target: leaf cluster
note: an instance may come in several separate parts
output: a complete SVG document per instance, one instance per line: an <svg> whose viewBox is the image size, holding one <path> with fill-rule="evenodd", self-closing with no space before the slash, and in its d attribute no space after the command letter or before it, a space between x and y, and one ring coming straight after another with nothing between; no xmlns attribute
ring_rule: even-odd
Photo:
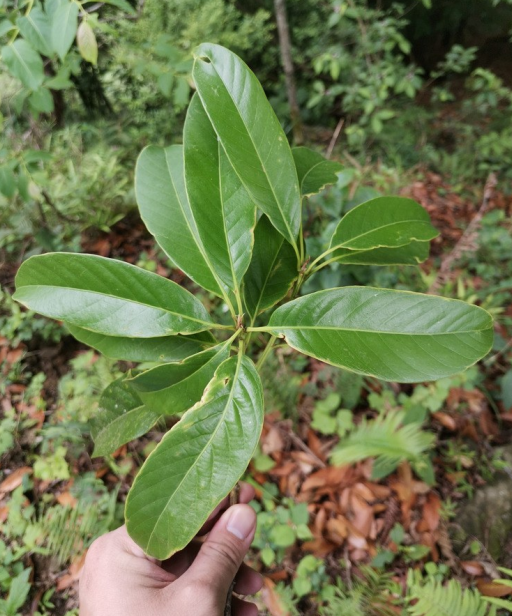
<svg viewBox="0 0 512 616"><path fill-rule="evenodd" d="M330 262L361 264L416 264L427 258L429 241L437 235L424 209L411 199L383 197L363 203L346 214L335 228L327 251L313 259L305 253L302 201L336 181L341 166L304 147L292 150L257 78L237 55L218 45L204 43L196 50L192 74L196 88L185 119L183 144L162 148L150 146L141 153L136 168L135 189L141 217L167 256L196 283L222 300L232 323L216 322L196 296L172 281L129 264L92 255L58 253L32 257L21 266L16 279L16 299L34 311L65 322L73 335L109 357L137 362L154 362L111 384L104 393L93 426L97 454L105 455L148 430L162 416L182 414L181 419L165 436L145 462L130 491L126 506L127 531L150 555L163 559L186 545L242 475L257 446L263 422L263 387L258 373L278 337L303 354L356 373L395 381L412 382L437 379L462 371L486 354L492 343L492 317L482 309L462 302L401 291L360 287L329 289L299 297L303 282ZM386 428L400 444L400 455L417 455L428 447L428 437L407 426L400 428L392 416ZM270 336L256 366L251 358L251 342ZM376 438L371 455L385 455L384 443ZM341 455L339 463L354 461Z"/></svg>

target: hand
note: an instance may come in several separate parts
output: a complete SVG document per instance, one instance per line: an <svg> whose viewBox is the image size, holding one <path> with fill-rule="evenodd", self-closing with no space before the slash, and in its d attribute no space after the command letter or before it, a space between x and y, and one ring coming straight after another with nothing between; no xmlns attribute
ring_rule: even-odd
<svg viewBox="0 0 512 616"><path fill-rule="evenodd" d="M236 577L235 592L244 595L256 593L262 586L261 576L242 562L255 534L256 514L247 504L240 504L229 507L226 498L213 513L199 534L209 533L204 543L195 540L184 549L166 561L160 562L145 555L141 548L129 537L124 526L97 539L89 548L80 580L80 616L223 616L228 592L232 582ZM233 596L232 609L235 616L257 616L258 611L255 605ZM240 503L247 503L254 497L254 489L247 484L241 484Z"/></svg>

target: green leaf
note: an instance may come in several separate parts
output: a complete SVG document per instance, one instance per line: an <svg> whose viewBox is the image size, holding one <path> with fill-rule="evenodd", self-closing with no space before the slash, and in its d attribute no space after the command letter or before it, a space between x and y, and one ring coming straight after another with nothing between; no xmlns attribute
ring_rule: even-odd
<svg viewBox="0 0 512 616"><path fill-rule="evenodd" d="M43 63L39 54L24 40L18 38L11 44L4 46L1 50L2 59L11 74L18 79L28 88L35 91L42 83L44 78Z"/></svg>
<svg viewBox="0 0 512 616"><path fill-rule="evenodd" d="M130 386L137 391L146 406L160 414L171 415L177 415L187 410L200 400L205 388L212 378L219 365L228 358L231 340L220 345L192 356L178 363L167 363L143 372L128 381Z"/></svg>
<svg viewBox="0 0 512 616"><path fill-rule="evenodd" d="M301 205L297 174L290 148L283 130L265 95L261 85L253 73L240 58L228 50L218 45L206 43L196 48L193 75L199 95L223 147L233 167L255 203L269 218L278 231L296 248L301 216Z"/></svg>
<svg viewBox="0 0 512 616"><path fill-rule="evenodd" d="M2 37L16 28L16 27L11 21L7 19L3 19L0 23L0 37Z"/></svg>
<svg viewBox="0 0 512 616"><path fill-rule="evenodd" d="M79 52L83 59L96 66L98 57L98 47L96 37L93 30L88 22L84 20L80 24L77 31L77 44Z"/></svg>
<svg viewBox="0 0 512 616"><path fill-rule="evenodd" d="M389 248L383 247L366 250L354 250L343 248L336 250L333 255L337 262L346 264L365 265L410 265L415 266L423 262L428 258L430 250L430 243L427 241L413 241L406 245L394 248Z"/></svg>
<svg viewBox="0 0 512 616"><path fill-rule="evenodd" d="M483 357L491 349L493 338L493 324L491 316L483 309L455 300L409 292L363 287L346 287L317 292L295 300L279 308L273 313L268 326L264 329L285 338L290 346L322 361L356 372L391 381L414 382L439 379L462 371Z"/></svg>
<svg viewBox="0 0 512 616"><path fill-rule="evenodd" d="M61 60L66 56L72 44L77 32L79 7L76 3L69 1L60 5L51 16L52 30L52 44L53 48L57 53Z"/></svg>
<svg viewBox="0 0 512 616"><path fill-rule="evenodd" d="M253 322L258 314L274 305L286 296L294 281L298 277L297 260L293 248L275 228L266 216L262 215L255 228L253 253L251 261L243 282L245 307Z"/></svg>
<svg viewBox="0 0 512 616"><path fill-rule="evenodd" d="M15 193L17 188L15 175L11 169L6 166L0 167L0 193L8 198L12 198Z"/></svg>
<svg viewBox="0 0 512 616"><path fill-rule="evenodd" d="M385 415L380 415L374 420L369 422L364 419L350 434L347 438L341 440L332 453L332 460L335 465L344 466L371 457L377 458L377 463L386 466L388 475L403 460L413 461L420 458L433 444L435 440L435 436L422 430L420 424L411 424L403 425L404 412L391 412Z"/></svg>
<svg viewBox="0 0 512 616"><path fill-rule="evenodd" d="M277 547L280 547L284 548L289 547L294 544L296 540L296 536L294 531L289 525L285 524L279 524L272 527L269 538L271 543Z"/></svg>
<svg viewBox="0 0 512 616"><path fill-rule="evenodd" d="M135 175L135 188L138 205L143 221L158 243L175 264L199 285L221 297L223 293L221 282L217 279L212 265L201 241L193 215L189 205L185 184L183 166L183 147L179 145L164 148L150 146L144 149L138 158Z"/></svg>
<svg viewBox="0 0 512 616"><path fill-rule="evenodd" d="M44 0L44 6L46 14L50 17L61 7L68 3L70 0Z"/></svg>
<svg viewBox="0 0 512 616"><path fill-rule="evenodd" d="M81 342L95 349L104 355L113 359L136 362L164 362L179 361L204 350L205 346L212 344L216 340L210 335L204 336L210 332L203 332L186 336L167 336L147 339L107 336L65 323L71 334Z"/></svg>
<svg viewBox="0 0 512 616"><path fill-rule="evenodd" d="M126 443L144 434L150 430L159 418L160 414L145 407L141 399L125 380L124 377L110 384L104 391L101 396L98 409L98 413L91 422L91 434L95 444L93 457L109 455Z"/></svg>
<svg viewBox="0 0 512 616"><path fill-rule="evenodd" d="M103 3L117 7L129 14L134 15L138 13L131 4L126 0L102 0ZM92 1L94 0L89 0Z"/></svg>
<svg viewBox="0 0 512 616"><path fill-rule="evenodd" d="M328 185L336 184L338 180L337 174L342 171L343 167L340 163L326 159L320 154L306 147L294 147L292 153L297 171L301 195L305 197L319 193Z"/></svg>
<svg viewBox="0 0 512 616"><path fill-rule="evenodd" d="M225 361L218 369L199 404L190 409L166 435L148 458L135 480L127 499L126 510L126 523L129 534L148 555L164 560L186 546L202 526L211 512L231 490L245 470L257 446L263 423L263 396L261 382L253 363L241 354Z"/></svg>
<svg viewBox="0 0 512 616"><path fill-rule="evenodd" d="M199 96L194 95L188 109L184 130L184 155L186 188L191 208L203 246L216 272L226 287L238 293L240 282L250 263L253 240L253 232L256 222L256 208L232 167L205 112Z"/></svg>
<svg viewBox="0 0 512 616"><path fill-rule="evenodd" d="M7 599L4 604L7 616L14 616L18 614L18 610L23 606L28 596L31 586L28 580L32 570L29 568L22 570L17 576L12 579Z"/></svg>
<svg viewBox="0 0 512 616"><path fill-rule="evenodd" d="M64 253L33 256L21 265L16 278L17 289L14 298L34 311L101 334L139 338L149 338L184 333L193 333L211 328L212 322L203 305L190 293L178 285L155 274L126 263L93 255Z"/></svg>
<svg viewBox="0 0 512 616"><path fill-rule="evenodd" d="M413 240L428 241L440 234L432 225L428 214L423 207L411 199L399 197L377 197L350 210L341 220L334 233L330 244L331 248L339 247L354 250L365 250L383 247L397 247L407 245Z"/></svg>
<svg viewBox="0 0 512 616"><path fill-rule="evenodd" d="M31 106L36 112L45 113L51 113L54 108L54 104L52 95L49 89L43 86L41 86L31 94L28 100Z"/></svg>
<svg viewBox="0 0 512 616"><path fill-rule="evenodd" d="M51 56L53 52L51 45L51 25L48 17L41 8L34 6L28 14L17 18L16 23L24 39L37 51L46 56Z"/></svg>
<svg viewBox="0 0 512 616"><path fill-rule="evenodd" d="M512 409L512 370L509 370L503 377L501 381L501 392L503 405L506 411Z"/></svg>

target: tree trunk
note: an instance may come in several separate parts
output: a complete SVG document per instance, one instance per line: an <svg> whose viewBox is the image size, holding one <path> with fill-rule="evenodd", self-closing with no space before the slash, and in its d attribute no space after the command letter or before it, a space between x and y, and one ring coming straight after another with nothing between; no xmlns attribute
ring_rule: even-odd
<svg viewBox="0 0 512 616"><path fill-rule="evenodd" d="M302 145L303 139L302 123L297 98L293 64L291 50L290 37L286 9L285 0L274 0L274 4L278 31L282 64L284 69L286 86L292 124L293 136L295 145Z"/></svg>

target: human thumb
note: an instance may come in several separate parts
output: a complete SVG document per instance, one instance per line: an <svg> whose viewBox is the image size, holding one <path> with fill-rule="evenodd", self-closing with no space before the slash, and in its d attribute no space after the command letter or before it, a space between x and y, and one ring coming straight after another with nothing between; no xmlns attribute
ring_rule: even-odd
<svg viewBox="0 0 512 616"><path fill-rule="evenodd" d="M190 578L194 578L219 592L220 596L226 597L230 586L251 544L256 528L256 515L253 509L248 505L239 504L231 507L224 513L211 531L190 568L187 574Z"/></svg>

